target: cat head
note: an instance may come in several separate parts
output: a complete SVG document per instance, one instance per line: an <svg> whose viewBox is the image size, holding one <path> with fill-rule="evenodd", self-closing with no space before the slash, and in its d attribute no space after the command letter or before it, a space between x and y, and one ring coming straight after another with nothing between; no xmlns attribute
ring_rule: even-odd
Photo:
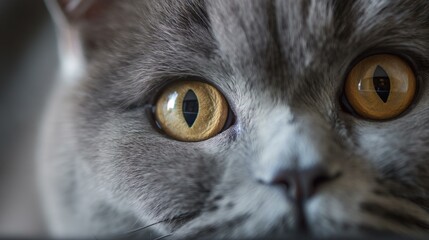
<svg viewBox="0 0 429 240"><path fill-rule="evenodd" d="M429 3L423 1L245 1L93 1L89 4L66 5L71 1L60 1L67 24L62 29L76 33L73 38L81 46L67 53L78 57L85 70L81 76L73 78L74 84L69 87L70 118L75 140L68 155L73 155L75 170L85 176L76 180L91 185L103 204L119 211L130 213L142 222L149 223L167 220L152 227L157 231L182 236L244 237L285 234L301 230L312 234L323 235L380 231L410 234L425 234L429 228L429 129L429 97L426 83L429 79ZM374 120L357 113L345 94L345 85L351 69L365 59L382 53L400 58L412 71L417 87L410 106L399 115L388 119ZM201 141L179 141L154 123L156 111L152 111L164 88L183 81L205 82L213 86L223 95L230 113L230 124L216 134ZM108 221L101 216L97 221Z"/></svg>

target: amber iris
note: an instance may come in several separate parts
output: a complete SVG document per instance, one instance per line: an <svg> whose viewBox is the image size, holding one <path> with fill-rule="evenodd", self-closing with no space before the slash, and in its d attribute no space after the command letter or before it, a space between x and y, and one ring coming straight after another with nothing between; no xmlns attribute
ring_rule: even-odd
<svg viewBox="0 0 429 240"><path fill-rule="evenodd" d="M155 118L160 127L166 134L175 139L182 141L201 141L212 137L219 133L223 128L228 117L229 107L223 95L215 88L209 84L197 81L181 81L170 84L166 87L158 98L156 103Z"/></svg>
<svg viewBox="0 0 429 240"><path fill-rule="evenodd" d="M416 79L413 71L409 65L403 60L397 56L386 54L380 54L368 57L362 60L357 64L353 68L348 75L345 85L345 95L350 105L356 113L365 118L376 120L387 120L395 117L401 114L409 107L413 100L416 92Z"/></svg>

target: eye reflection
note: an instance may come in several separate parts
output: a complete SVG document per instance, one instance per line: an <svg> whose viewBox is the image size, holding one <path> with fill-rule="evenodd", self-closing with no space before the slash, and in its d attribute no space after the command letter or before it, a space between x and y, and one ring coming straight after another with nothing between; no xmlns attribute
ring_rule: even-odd
<svg viewBox="0 0 429 240"><path fill-rule="evenodd" d="M167 104L167 110L170 111L174 109L177 97L178 97L178 93L176 92L171 93L168 97Z"/></svg>

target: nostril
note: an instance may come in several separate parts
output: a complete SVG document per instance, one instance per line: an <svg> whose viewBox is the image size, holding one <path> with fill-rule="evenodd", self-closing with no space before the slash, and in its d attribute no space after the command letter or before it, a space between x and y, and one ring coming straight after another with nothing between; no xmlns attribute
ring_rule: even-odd
<svg viewBox="0 0 429 240"><path fill-rule="evenodd" d="M283 188L284 190L289 191L292 186L293 188L296 181L294 178L296 178L296 174L292 171L286 170L279 170L268 178L264 179L257 179L257 182L261 184L267 185L271 185Z"/></svg>
<svg viewBox="0 0 429 240"><path fill-rule="evenodd" d="M330 177L326 175L322 176L319 176L314 179L312 183L312 188L315 189L319 186L328 181L329 181Z"/></svg>
<svg viewBox="0 0 429 240"><path fill-rule="evenodd" d="M320 171L320 172L315 174L313 180L310 176L310 182L312 179L312 183L311 181L308 191L308 196L311 197L317 191L319 187L325 183L329 182L339 177L340 177L341 173L337 172L339 173L329 175L326 171Z"/></svg>
<svg viewBox="0 0 429 240"><path fill-rule="evenodd" d="M279 185L285 188L286 189L290 189L291 185L291 182L295 182L292 180L291 181L292 175L291 173L290 175L286 173L287 176L282 175L275 178L273 182L271 183L274 185Z"/></svg>
<svg viewBox="0 0 429 240"><path fill-rule="evenodd" d="M303 191L301 182L298 171L284 170L282 170L277 172L277 173L270 183L272 185L279 186L283 188L290 198L297 200L301 200L303 196Z"/></svg>

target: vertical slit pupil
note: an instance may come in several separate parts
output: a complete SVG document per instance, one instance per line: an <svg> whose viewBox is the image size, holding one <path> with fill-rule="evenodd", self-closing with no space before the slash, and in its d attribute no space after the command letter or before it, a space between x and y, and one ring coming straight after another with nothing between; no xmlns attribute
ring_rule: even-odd
<svg viewBox="0 0 429 240"><path fill-rule="evenodd" d="M182 109L183 115L185 119L185 120L189 127L192 127L197 117L199 110L198 98L192 90L188 90L184 97Z"/></svg>
<svg viewBox="0 0 429 240"><path fill-rule="evenodd" d="M373 77L373 83L377 94L384 103L386 103L388 99L390 92L390 80L387 74L384 69L380 66L377 66L374 72Z"/></svg>

